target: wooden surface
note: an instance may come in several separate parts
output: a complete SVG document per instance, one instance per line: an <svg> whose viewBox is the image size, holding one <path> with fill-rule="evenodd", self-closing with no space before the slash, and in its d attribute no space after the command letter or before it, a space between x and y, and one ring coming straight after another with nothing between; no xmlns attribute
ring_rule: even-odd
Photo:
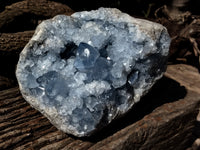
<svg viewBox="0 0 200 150"><path fill-rule="evenodd" d="M35 27L38 25L38 21L53 17L58 14L64 14L71 15L74 11L66 5L52 1L46 0L24 0L5 7L4 11L0 13L0 32L10 32L8 33L19 32L20 30L24 31L29 30L33 27Z"/></svg>
<svg viewBox="0 0 200 150"><path fill-rule="evenodd" d="M7 53L11 52L15 54L16 55L20 53L22 49L23 49L30 39L34 33L34 31L25 31L25 32L9 33L1 33L0 36L0 53Z"/></svg>
<svg viewBox="0 0 200 150"><path fill-rule="evenodd" d="M123 150L130 149L165 149L167 150L176 148L181 150L187 148L195 139L193 132L195 128L196 120L200 104L200 93L199 91L200 77L196 69L190 66L184 65L175 65L173 66L169 66L166 73L166 77L162 78L153 88L152 91L139 102L133 110L119 120L114 122L110 126L91 138L77 138L66 134L58 130L53 126L50 123L47 119L29 105L22 97L17 87L6 90L0 91L0 149L16 149L20 150L25 149L40 149L45 150L66 149L95 150L104 149L102 150L117 149Z"/></svg>

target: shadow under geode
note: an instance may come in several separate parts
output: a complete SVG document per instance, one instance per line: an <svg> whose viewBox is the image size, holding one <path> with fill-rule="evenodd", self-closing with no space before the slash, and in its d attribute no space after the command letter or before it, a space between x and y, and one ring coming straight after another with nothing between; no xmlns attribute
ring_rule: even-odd
<svg viewBox="0 0 200 150"><path fill-rule="evenodd" d="M171 79L164 76L164 77L159 80L153 87L150 92L146 95L136 104L134 106L127 114L120 118L114 121L106 127L101 130L92 136L90 137L80 139L90 141L95 143L113 134L129 125L134 123L141 119L146 115L150 113L156 108L166 103L168 103L176 101L181 99L185 97L187 93L186 89L177 82L176 81Z"/></svg>

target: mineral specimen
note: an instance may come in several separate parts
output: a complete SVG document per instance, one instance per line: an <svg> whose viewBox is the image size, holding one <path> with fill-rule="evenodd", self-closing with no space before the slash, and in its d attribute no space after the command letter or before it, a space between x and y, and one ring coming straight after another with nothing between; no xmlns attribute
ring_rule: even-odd
<svg viewBox="0 0 200 150"><path fill-rule="evenodd" d="M21 53L16 72L21 92L25 99L35 108L43 114L59 129L65 132L79 137L91 135L131 109L134 104L138 102L143 95L148 92L153 85L163 74L166 68L166 64L170 41L166 28L159 24L144 20L134 18L116 9L106 8L100 8L100 9L88 12L86 11L74 13L72 16L59 15L49 20L43 21L37 28L34 35Z"/></svg>

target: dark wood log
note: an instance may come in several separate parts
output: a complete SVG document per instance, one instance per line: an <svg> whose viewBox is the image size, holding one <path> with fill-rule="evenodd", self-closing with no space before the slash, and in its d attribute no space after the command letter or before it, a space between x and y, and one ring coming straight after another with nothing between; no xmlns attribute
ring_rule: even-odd
<svg viewBox="0 0 200 150"><path fill-rule="evenodd" d="M1 33L0 36L0 66L1 70L0 71L0 75L1 75L14 78L15 76L15 67L17 63L19 58L19 54L30 39L34 33L34 31L24 31L26 32L8 33Z"/></svg>
<svg viewBox="0 0 200 150"><path fill-rule="evenodd" d="M200 20L199 16L192 15L190 12L173 11L169 11L168 7L166 6L162 6L164 7L161 7L155 11L156 20L157 22L162 24L167 28L172 40L171 43L170 50L169 61L175 63L186 63L192 65L196 67L200 70L200 43L199 45L200 39Z"/></svg>
<svg viewBox="0 0 200 150"><path fill-rule="evenodd" d="M0 71L0 75L1 75L14 78L15 76L15 67L17 63L19 58L19 54L30 39L34 33L34 31L24 31L26 32L8 33L1 33L0 36L0 66L1 70Z"/></svg>
<svg viewBox="0 0 200 150"><path fill-rule="evenodd" d="M32 30L36 27L39 21L49 18L53 17L58 14L62 14L71 15L74 11L70 8L67 5L51 1L45 0L26 0L24 1L18 2L6 7L4 11L0 13L0 32L18 32L15 30L23 30L21 31L29 30L33 28Z"/></svg>
<svg viewBox="0 0 200 150"><path fill-rule="evenodd" d="M0 76L0 91L3 90L13 87L14 83L13 79L5 78L7 77Z"/></svg>
<svg viewBox="0 0 200 150"><path fill-rule="evenodd" d="M197 69L188 65L180 64L178 65L169 65L165 74L167 77L177 81L178 82L183 86L184 86L189 90L193 91L197 93L200 93L200 75Z"/></svg>
<svg viewBox="0 0 200 150"><path fill-rule="evenodd" d="M1 55L5 55L9 53L19 54L19 53L24 47L28 42L34 33L34 31L25 31L25 32L9 33L1 33L0 36L0 51Z"/></svg>
<svg viewBox="0 0 200 150"><path fill-rule="evenodd" d="M186 65L174 65L168 67L165 77L158 82L147 96L137 104L131 112L119 120L115 122L109 127L98 134L90 138L77 138L66 134L58 130L43 116L39 112L32 108L30 106L22 97L18 88L18 87L5 90L0 92L0 149L19 149L17 150L26 149L41 149L45 150L56 149L78 149L82 150L117 149L123 150L128 149L156 149L168 150L173 149L181 150L190 146L194 140L193 130L195 129L196 118L200 107L200 77L197 69ZM146 109L153 105L155 108L150 109ZM143 114L134 119L138 114Z"/></svg>
<svg viewBox="0 0 200 150"><path fill-rule="evenodd" d="M188 93L184 100L182 100L172 103L166 104L156 109L150 114L146 116L141 120L133 124L118 132L112 136L107 138L91 147L91 150L100 149L118 149L122 150L127 149L152 149L159 150L157 149L168 150L172 150L176 149L181 150L187 148L191 143L194 138L192 134L193 132L195 122L195 118L198 112L199 105L199 101L197 97L198 95L192 92L188 92Z"/></svg>

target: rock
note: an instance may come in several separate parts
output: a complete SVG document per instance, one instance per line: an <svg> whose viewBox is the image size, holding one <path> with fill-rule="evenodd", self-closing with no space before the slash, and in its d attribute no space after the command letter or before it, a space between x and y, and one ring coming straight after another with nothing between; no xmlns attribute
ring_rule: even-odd
<svg viewBox="0 0 200 150"><path fill-rule="evenodd" d="M116 9L105 8L101 8L95 11L86 12L88 11L74 13L71 17L62 15L57 16L50 20L43 21L37 28L34 35L21 53L16 72L17 77L22 95L31 105L42 113L59 129L65 132L79 137L91 135L105 126L115 119L123 115L131 109L134 104L138 102L143 95L145 95L157 80L162 77L163 73L166 69L166 64L170 40L166 28L159 24L144 20L134 18Z"/></svg>

